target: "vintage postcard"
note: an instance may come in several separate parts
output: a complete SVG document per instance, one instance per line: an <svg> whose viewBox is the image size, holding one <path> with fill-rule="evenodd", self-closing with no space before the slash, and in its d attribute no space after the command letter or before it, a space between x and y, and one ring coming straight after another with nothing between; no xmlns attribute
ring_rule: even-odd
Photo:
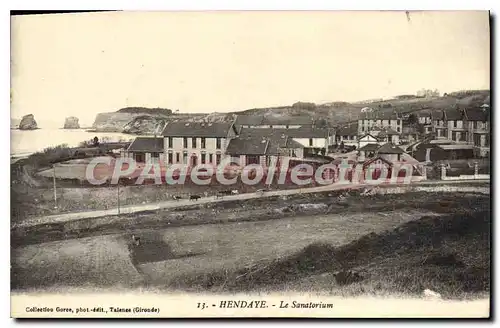
<svg viewBox="0 0 500 328"><path fill-rule="evenodd" d="M489 318L491 277L490 120L490 14L486 11L291 11L123 12L12 15L11 22L11 314L13 318L214 318L235 317L382 318Z"/></svg>

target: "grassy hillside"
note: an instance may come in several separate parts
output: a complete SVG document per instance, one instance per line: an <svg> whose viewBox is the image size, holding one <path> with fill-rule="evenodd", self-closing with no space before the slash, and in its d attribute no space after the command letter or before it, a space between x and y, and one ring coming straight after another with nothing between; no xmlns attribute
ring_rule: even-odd
<svg viewBox="0 0 500 328"><path fill-rule="evenodd" d="M255 108L227 113L174 113L171 109L155 108L133 107L122 108L116 112L98 114L93 125L95 131L122 132L136 134L153 134L158 125L162 125L167 121L178 119L180 120L197 121L205 120L214 122L229 121L234 120L234 114L249 115L259 115L283 117L304 116L311 117L317 120L323 119L333 125L340 124L346 122L357 121L362 108L369 106L380 112L390 112L395 111L403 113L424 110L452 108L457 105L462 106L479 106L485 103L489 103L490 90L467 90L454 92L441 97L427 98L421 98L411 95L405 95L397 96L393 99L367 102L360 102L352 103L340 101L321 104L316 104L308 102L297 102L291 105L262 108Z"/></svg>
<svg viewBox="0 0 500 328"><path fill-rule="evenodd" d="M370 107L381 112L390 112L395 111L403 113L424 110L441 109L450 108L456 105L463 106L479 106L490 101L490 90L467 90L454 92L441 97L429 98L419 98L415 96L407 95L398 96L393 99L364 103L365 102L350 103L341 101L322 104L305 103L299 102L289 106L284 106L264 108L254 108L234 113L238 114L259 115L296 116L310 116L316 118L325 118L332 123L337 123L353 121L357 120L362 108L366 107Z"/></svg>

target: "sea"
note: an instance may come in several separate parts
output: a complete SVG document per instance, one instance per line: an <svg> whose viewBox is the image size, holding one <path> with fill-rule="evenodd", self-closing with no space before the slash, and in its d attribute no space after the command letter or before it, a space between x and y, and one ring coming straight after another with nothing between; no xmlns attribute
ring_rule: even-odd
<svg viewBox="0 0 500 328"><path fill-rule="evenodd" d="M42 128L35 130L23 130L11 129L11 134L10 151L11 157L23 157L39 151L42 151L46 148L65 144L71 147L75 147L84 141L89 141L97 136L101 142L108 142L129 141L134 139L135 135L111 132L91 132L90 130L82 129Z"/></svg>

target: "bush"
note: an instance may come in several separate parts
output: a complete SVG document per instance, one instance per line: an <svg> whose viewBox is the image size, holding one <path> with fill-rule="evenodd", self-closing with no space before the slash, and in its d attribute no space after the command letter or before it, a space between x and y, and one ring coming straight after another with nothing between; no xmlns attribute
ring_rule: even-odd
<svg viewBox="0 0 500 328"><path fill-rule="evenodd" d="M27 164L30 164L36 168L46 167L51 165L54 163L71 158L72 154L71 148L66 144L62 144L54 147L49 147L40 152L37 152L31 155L27 159Z"/></svg>

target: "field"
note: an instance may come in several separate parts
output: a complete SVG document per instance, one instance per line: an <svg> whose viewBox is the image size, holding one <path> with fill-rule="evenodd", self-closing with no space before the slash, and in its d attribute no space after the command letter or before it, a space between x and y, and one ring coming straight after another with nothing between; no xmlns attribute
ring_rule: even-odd
<svg viewBox="0 0 500 328"><path fill-rule="evenodd" d="M344 206L319 195L302 204L299 199L287 202L277 199L262 200L246 205L237 202L233 208L194 209L181 213L169 213L165 211L144 214L123 224L110 218L99 219L92 224L69 223L63 226L43 227L22 233L13 231L12 268L12 288L16 290L62 290L66 288L133 289L226 292L249 291L299 291L338 294L419 294L421 287L435 288L448 297L465 297L470 293L488 293L489 286L489 197L476 194L423 193L388 195L363 200L354 197ZM331 275L343 269L358 270L365 280L346 286L340 286ZM431 263L440 256L452 258L455 262L444 266ZM207 224L194 223L191 218L207 214ZM133 245L131 239L132 232L141 238L140 246ZM285 204L294 210L282 211ZM274 211L283 214L265 217ZM452 277L456 283L445 284ZM476 281L471 288L466 281Z"/></svg>

